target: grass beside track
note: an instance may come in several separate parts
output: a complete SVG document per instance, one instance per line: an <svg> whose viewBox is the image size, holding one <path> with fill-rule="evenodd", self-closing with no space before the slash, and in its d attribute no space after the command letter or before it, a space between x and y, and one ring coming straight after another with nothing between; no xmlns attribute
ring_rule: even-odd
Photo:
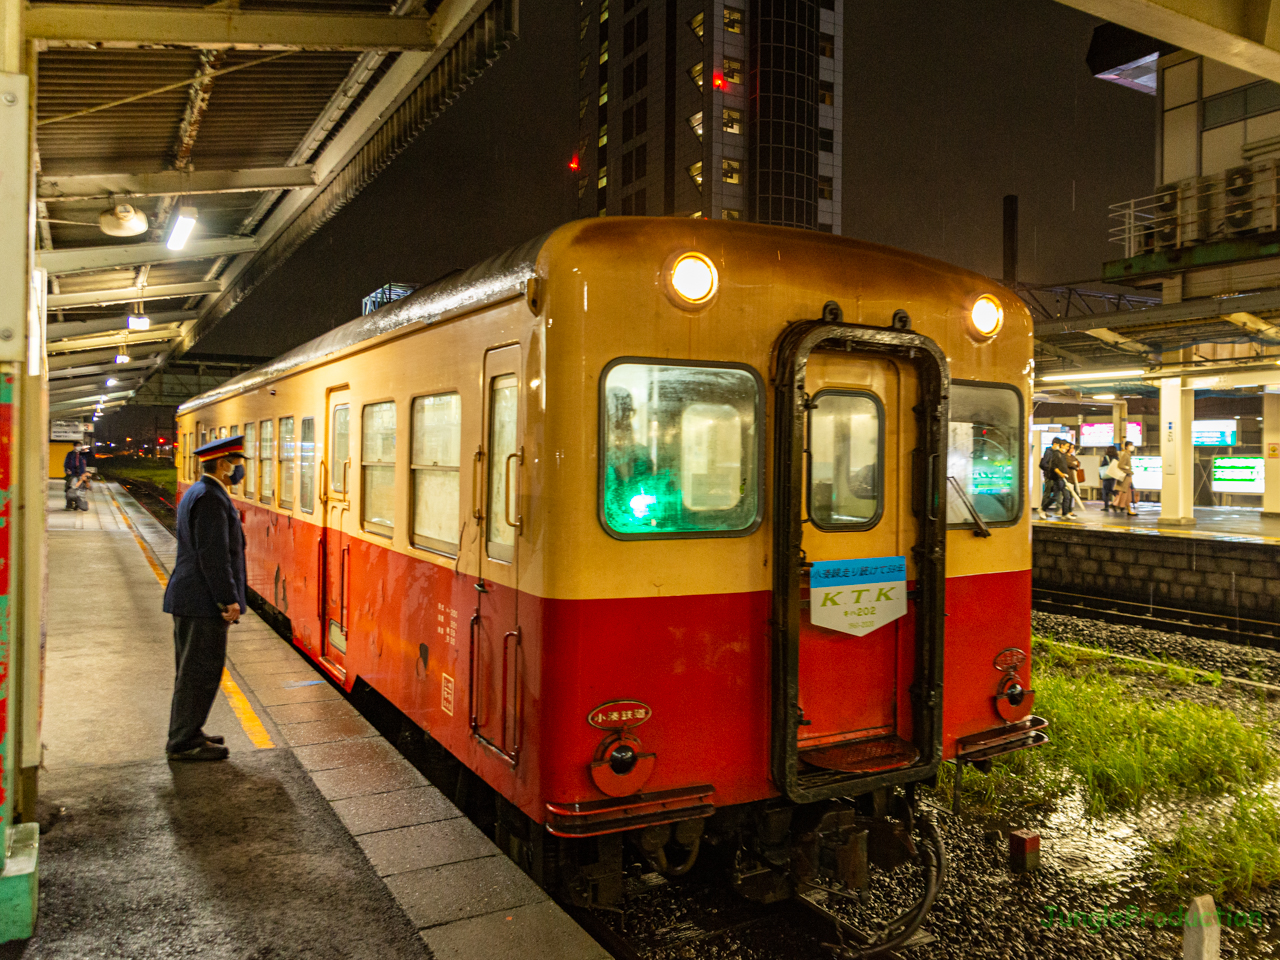
<svg viewBox="0 0 1280 960"><path fill-rule="evenodd" d="M1172 663L1153 665L1113 659L1103 651L1081 651L1035 637L1035 711L1049 719L1051 740L1045 746L999 759L988 774L966 771L961 798L966 808L990 816L1023 821L1047 810L1055 800L1080 790L1091 816L1142 810L1151 803L1195 799L1214 808L1213 814L1185 815L1173 838L1149 838L1156 891L1173 894L1213 892L1239 898L1252 889L1280 882L1280 809L1257 788L1277 776L1280 760L1271 745L1272 732L1260 705L1256 716L1190 700L1158 698L1138 692L1128 677L1143 676L1172 688L1221 683L1221 678ZM945 765L939 779L938 800L950 803L954 768Z"/></svg>
<svg viewBox="0 0 1280 960"><path fill-rule="evenodd" d="M98 458L97 465L100 474L111 479L142 481L152 484L162 490L171 503L176 503L176 490L177 482L176 471L172 460L119 456Z"/></svg>

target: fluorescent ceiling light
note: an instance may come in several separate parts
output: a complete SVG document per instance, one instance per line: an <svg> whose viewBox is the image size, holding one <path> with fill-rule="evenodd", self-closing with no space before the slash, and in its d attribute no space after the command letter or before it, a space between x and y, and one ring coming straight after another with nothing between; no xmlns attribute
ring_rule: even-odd
<svg viewBox="0 0 1280 960"><path fill-rule="evenodd" d="M1143 375L1146 371L1141 368L1106 371L1084 371L1049 375L1041 377L1041 381L1074 381L1108 379L1119 379L1135 377Z"/></svg>
<svg viewBox="0 0 1280 960"><path fill-rule="evenodd" d="M1091 399L1098 400L1105 400L1107 401L1114 400L1116 396L1115 394L1100 394L1098 395L1094 395Z"/></svg>
<svg viewBox="0 0 1280 960"><path fill-rule="evenodd" d="M122 352L115 355L114 362L117 364L121 364L129 362L131 357L126 353Z"/></svg>
<svg viewBox="0 0 1280 960"><path fill-rule="evenodd" d="M150 319L146 314L140 315L129 315L127 319L127 328L132 331L149 330L151 323Z"/></svg>
<svg viewBox="0 0 1280 960"><path fill-rule="evenodd" d="M106 382L106 386L110 387L118 384L120 382L115 378L109 378Z"/></svg>
<svg viewBox="0 0 1280 960"><path fill-rule="evenodd" d="M198 213L196 207L180 207L172 227L166 245L169 250L181 250L185 245L195 225Z"/></svg>

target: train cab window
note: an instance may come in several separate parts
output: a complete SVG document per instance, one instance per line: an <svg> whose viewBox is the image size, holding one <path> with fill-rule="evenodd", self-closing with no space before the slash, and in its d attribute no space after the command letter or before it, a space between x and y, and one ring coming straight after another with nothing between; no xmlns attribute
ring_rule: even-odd
<svg viewBox="0 0 1280 960"><path fill-rule="evenodd" d="M332 414L330 465L330 479L332 490L336 493L347 494L348 467L350 455L349 418L349 406L344 404L333 408Z"/></svg>
<svg viewBox="0 0 1280 960"><path fill-rule="evenodd" d="M302 419L300 426L300 477L299 498L301 511L309 514L314 512L314 488L316 459L314 418L308 417Z"/></svg>
<svg viewBox="0 0 1280 960"><path fill-rule="evenodd" d="M461 406L459 393L414 398L411 412L412 424L411 458L413 509L412 542L418 546L452 555L457 555L460 524L460 494Z"/></svg>
<svg viewBox="0 0 1280 960"><path fill-rule="evenodd" d="M256 494L256 458L257 454L256 439L256 423L250 422L244 424L244 433L245 475L243 483L244 497L251 498Z"/></svg>
<svg viewBox="0 0 1280 960"><path fill-rule="evenodd" d="M956 479L979 516L988 524L1014 523L1020 516L1024 486L1022 465L1024 420L1021 395L1013 386L997 384L976 384L953 381L951 393L949 441L947 465L948 476ZM967 506L956 496L948 496L948 525L971 528L974 523Z"/></svg>
<svg viewBox="0 0 1280 960"><path fill-rule="evenodd" d="M509 459L517 453L518 377L510 374L495 377L491 380L490 409L490 429L488 458L487 547L488 556L497 560L512 561L515 555L515 527L508 523L509 493L507 486Z"/></svg>
<svg viewBox="0 0 1280 960"><path fill-rule="evenodd" d="M277 498L280 507L291 509L293 504L295 472L295 430L293 417L280 418L279 427L280 484Z"/></svg>
<svg viewBox="0 0 1280 960"><path fill-rule="evenodd" d="M818 529L865 529L875 525L882 511L883 469L883 409L878 399L870 394L849 391L825 390L815 395L809 419L809 516Z"/></svg>
<svg viewBox="0 0 1280 960"><path fill-rule="evenodd" d="M275 449L274 420L264 420L259 422L259 501L266 503L271 503L275 492Z"/></svg>
<svg viewBox="0 0 1280 960"><path fill-rule="evenodd" d="M761 448L757 428L763 421L763 391L758 375L750 368L725 364L681 364L625 360L611 363L602 379L601 404L600 509L602 523L610 534L623 539L744 535L753 531L760 521Z"/></svg>
<svg viewBox="0 0 1280 960"><path fill-rule="evenodd" d="M361 457L361 516L364 529L386 536L391 536L394 528L394 507L396 408L393 400L364 406L362 414Z"/></svg>

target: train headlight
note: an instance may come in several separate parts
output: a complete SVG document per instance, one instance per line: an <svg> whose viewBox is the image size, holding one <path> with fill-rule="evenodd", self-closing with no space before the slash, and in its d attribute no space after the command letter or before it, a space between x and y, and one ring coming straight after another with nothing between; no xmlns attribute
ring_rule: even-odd
<svg viewBox="0 0 1280 960"><path fill-rule="evenodd" d="M995 297L988 295L983 295L976 300L970 312L970 322L973 330L981 339L989 339L995 336L1003 323L1003 309L1000 303Z"/></svg>
<svg viewBox="0 0 1280 960"><path fill-rule="evenodd" d="M687 304L696 305L704 304L714 297L718 287L718 276L715 267L709 258L701 254L689 252L677 256L670 268L670 284L676 295Z"/></svg>

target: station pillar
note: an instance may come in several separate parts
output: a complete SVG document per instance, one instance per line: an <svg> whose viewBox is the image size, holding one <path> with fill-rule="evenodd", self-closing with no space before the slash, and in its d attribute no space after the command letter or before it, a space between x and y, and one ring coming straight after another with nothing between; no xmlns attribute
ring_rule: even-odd
<svg viewBox="0 0 1280 960"><path fill-rule="evenodd" d="M1160 444L1162 463L1161 513L1157 524L1181 526L1194 524L1192 423L1194 416L1194 390L1185 388L1181 376L1160 379Z"/></svg>
<svg viewBox="0 0 1280 960"><path fill-rule="evenodd" d="M25 39L23 0L0 0L0 943L32 936L38 900L38 824L33 821L15 823L16 803L24 778L19 769L39 759L23 752L24 718L38 723L43 612L45 485L42 454L48 432L42 280L33 270L34 260L34 49ZM38 728L24 732L38 743Z"/></svg>
<svg viewBox="0 0 1280 960"><path fill-rule="evenodd" d="M1123 449L1123 443L1127 436L1127 401L1115 401L1111 403L1113 430L1113 441L1118 453Z"/></svg>
<svg viewBox="0 0 1280 960"><path fill-rule="evenodd" d="M1264 392L1262 396L1264 476L1264 488L1262 508L1262 517L1280 517L1280 393Z"/></svg>

